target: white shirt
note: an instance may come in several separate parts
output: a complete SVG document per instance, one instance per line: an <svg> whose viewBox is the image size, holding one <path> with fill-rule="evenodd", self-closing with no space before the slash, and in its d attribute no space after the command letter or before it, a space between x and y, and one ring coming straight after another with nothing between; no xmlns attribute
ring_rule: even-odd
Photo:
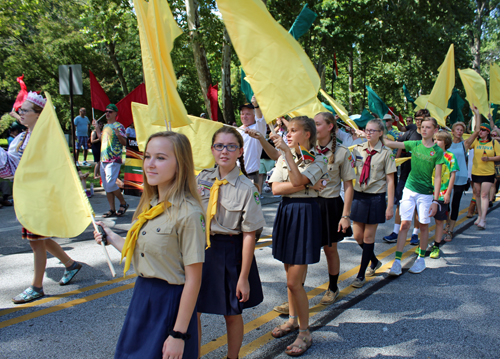
<svg viewBox="0 0 500 359"><path fill-rule="evenodd" d="M244 156L245 168L247 173L252 173L260 170L260 159L263 148L258 139L254 139L244 132L245 128L242 126L238 129L243 138L244 142ZM266 123L263 117L258 119L256 115L255 118L256 122L254 124L247 127L249 129L253 129L259 132L265 136L266 132Z"/></svg>
<svg viewBox="0 0 500 359"><path fill-rule="evenodd" d="M346 147L350 147L354 145L360 144L365 142L367 140L364 138L358 138L355 140L353 140L353 136L349 133L347 133L341 130L338 130L336 134L338 139L342 140L342 145Z"/></svg>

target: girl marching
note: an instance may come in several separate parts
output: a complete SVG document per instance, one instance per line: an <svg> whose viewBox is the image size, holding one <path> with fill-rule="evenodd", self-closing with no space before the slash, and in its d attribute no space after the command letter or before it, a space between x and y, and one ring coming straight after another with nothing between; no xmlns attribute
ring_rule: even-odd
<svg viewBox="0 0 500 359"><path fill-rule="evenodd" d="M97 223L104 228L108 242L122 252L122 258L126 257L124 273L126 273L132 263L138 276L131 301L117 345L115 358L154 358L173 359L184 358L193 359L198 357L198 337L196 317L196 303L199 291L204 257L205 226L204 217L196 184L191 146L186 136L172 132L160 132L151 136L146 145L143 164L144 178L144 191L134 216L135 220L125 239L114 233L101 222ZM102 235L94 231L94 237L99 244L102 240Z"/></svg>
<svg viewBox="0 0 500 359"><path fill-rule="evenodd" d="M366 281L365 276L373 276L375 272L382 264L376 257L374 253L374 244L377 227L379 223L383 223L393 217L394 190L394 173L397 171L392 151L383 145L382 138L384 131L384 126L379 119L368 121L365 131L367 142L356 146L352 151L355 162L356 172L356 182L354 188L354 197L352 205L351 218L353 222L353 231L354 237L363 250L359 272L352 284L353 287L358 288L362 287ZM367 267L371 260L371 267Z"/></svg>
<svg viewBox="0 0 500 359"><path fill-rule="evenodd" d="M197 178L198 187L207 216L207 225L206 237L207 241L206 256L198 305L198 320L201 342L201 313L222 314L226 320L228 348L227 358L237 358L242 344L244 327L242 316L243 309L254 307L263 301L262 287L254 255L256 230L266 226L260 203L260 197L256 187L246 175L243 154L243 138L234 127L222 127L212 137L212 151L217 167L202 171Z"/></svg>

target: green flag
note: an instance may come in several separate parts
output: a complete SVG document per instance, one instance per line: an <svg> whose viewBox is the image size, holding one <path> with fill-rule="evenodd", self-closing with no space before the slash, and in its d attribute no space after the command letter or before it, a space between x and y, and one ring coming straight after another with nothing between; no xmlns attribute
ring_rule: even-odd
<svg viewBox="0 0 500 359"><path fill-rule="evenodd" d="M248 103L250 103L254 93L250 85L245 79L246 74L245 73L242 67L241 69L241 83L240 88L242 92L243 92Z"/></svg>
<svg viewBox="0 0 500 359"><path fill-rule="evenodd" d="M367 109L363 109L362 113L360 118L354 120L358 126L358 127L363 128L365 128L367 123L371 120L375 118L373 116Z"/></svg>
<svg viewBox="0 0 500 359"><path fill-rule="evenodd" d="M412 103L415 109L416 106L415 101L412 97L410 93L405 84L403 84L403 88L404 94L408 102Z"/></svg>
<svg viewBox="0 0 500 359"><path fill-rule="evenodd" d="M290 34L297 40L309 30L317 16L317 14L308 8L306 3L302 10L296 19L289 31Z"/></svg>
<svg viewBox="0 0 500 359"><path fill-rule="evenodd" d="M389 112L389 108L388 107L373 90L370 86L365 86L368 91L368 106L370 110L374 113L381 119Z"/></svg>
<svg viewBox="0 0 500 359"><path fill-rule="evenodd" d="M329 105L323 102L321 102L324 107L329 111L333 113L333 115L336 115L336 113L332 106Z"/></svg>
<svg viewBox="0 0 500 359"><path fill-rule="evenodd" d="M464 122L464 118L462 110L464 106L466 103L460 96L458 90L454 88L451 96L448 102L448 108L453 110L453 111L448 117L449 120L451 125L452 125L457 122Z"/></svg>

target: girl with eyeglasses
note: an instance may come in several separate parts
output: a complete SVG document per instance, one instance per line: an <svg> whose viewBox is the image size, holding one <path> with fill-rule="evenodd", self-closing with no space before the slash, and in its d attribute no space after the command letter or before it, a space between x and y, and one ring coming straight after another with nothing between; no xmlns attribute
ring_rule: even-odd
<svg viewBox="0 0 500 359"><path fill-rule="evenodd" d="M201 313L224 315L226 324L228 348L227 358L238 358L243 339L244 326L241 314L244 309L254 307L263 301L262 287L254 255L256 231L266 225L261 207L259 193L253 182L246 175L243 153L243 138L236 128L224 126L213 134L212 143L212 151L217 167L204 170L197 177L198 188L207 220L206 238L207 242L200 293L197 306L198 311L199 339L201 344Z"/></svg>
<svg viewBox="0 0 500 359"><path fill-rule="evenodd" d="M351 211L351 216L354 238L363 249L360 269L352 284L356 289L362 287L366 281L365 277L374 275L376 270L383 264L377 259L374 253L374 247L376 231L379 224L391 219L393 215L394 193L394 174L397 170L392 150L385 147L383 142L384 126L379 119L368 121L365 131L368 142L356 146L352 152L355 161L356 177L354 188L354 196ZM367 268L371 261L371 267Z"/></svg>

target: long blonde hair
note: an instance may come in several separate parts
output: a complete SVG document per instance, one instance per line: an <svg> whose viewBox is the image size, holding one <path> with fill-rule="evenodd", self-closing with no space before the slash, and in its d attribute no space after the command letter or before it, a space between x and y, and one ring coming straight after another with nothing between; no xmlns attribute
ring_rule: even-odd
<svg viewBox="0 0 500 359"><path fill-rule="evenodd" d="M166 138L172 143L177 164L176 173L171 185L164 198L159 198L159 201L166 201L172 198L183 200L187 195L192 197L201 205L201 200L197 188L196 179L194 171L194 163L191 145L187 137L182 134L169 131L165 131L156 133L150 136L147 142L145 152L150 141L154 138ZM136 210L133 216L133 220L137 218L141 213L149 209L151 199L158 195L158 190L157 186L151 186L147 180L147 176L143 175L144 181L144 190ZM143 159L143 174L145 172Z"/></svg>

